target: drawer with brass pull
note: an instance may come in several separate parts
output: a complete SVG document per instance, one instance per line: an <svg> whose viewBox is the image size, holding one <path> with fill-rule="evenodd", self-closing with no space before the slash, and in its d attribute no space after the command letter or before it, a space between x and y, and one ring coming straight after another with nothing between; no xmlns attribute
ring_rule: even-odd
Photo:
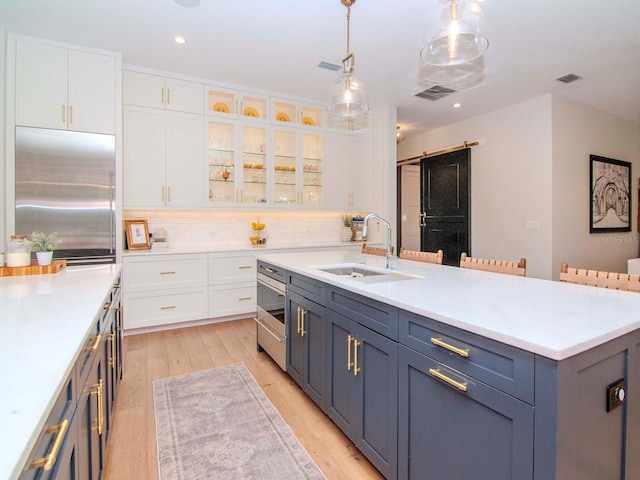
<svg viewBox="0 0 640 480"><path fill-rule="evenodd" d="M161 288L184 288L207 284L208 269L207 256L203 254L170 254L172 255L136 256L125 257L123 261L124 265L124 275L127 292L140 291L152 291Z"/></svg>
<svg viewBox="0 0 640 480"><path fill-rule="evenodd" d="M531 404L534 400L533 396L534 358L533 354L441 323L434 320L401 310L399 318L399 339L400 343L418 352L426 355L480 381Z"/></svg>

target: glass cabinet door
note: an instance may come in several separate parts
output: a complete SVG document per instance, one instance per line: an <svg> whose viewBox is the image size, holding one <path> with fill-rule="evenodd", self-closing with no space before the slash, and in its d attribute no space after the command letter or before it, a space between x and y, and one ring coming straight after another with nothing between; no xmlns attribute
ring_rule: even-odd
<svg viewBox="0 0 640 480"><path fill-rule="evenodd" d="M233 116L237 115L237 107L236 92L232 90L228 90L210 86L205 86L207 105L207 114L225 115L229 115Z"/></svg>
<svg viewBox="0 0 640 480"><path fill-rule="evenodd" d="M237 124L233 122L216 121L211 119L206 122L208 143L208 148L207 152L208 158L209 200L209 204L236 203L236 183L237 133Z"/></svg>
<svg viewBox="0 0 640 480"><path fill-rule="evenodd" d="M306 132L302 134L302 188L301 190L302 204L307 205L322 205L323 201L323 179L324 137L318 134L311 134Z"/></svg>
<svg viewBox="0 0 640 480"><path fill-rule="evenodd" d="M293 129L285 129L279 128L273 130L273 147L274 155L273 178L273 202L276 204L286 205L297 204L298 200L297 175L296 176L298 153L298 132Z"/></svg>
<svg viewBox="0 0 640 480"><path fill-rule="evenodd" d="M242 184L240 194L240 202L244 204L266 204L268 200L267 191L268 174L267 155L267 127L259 126L255 126L246 124L241 126L242 158L242 171L241 180Z"/></svg>

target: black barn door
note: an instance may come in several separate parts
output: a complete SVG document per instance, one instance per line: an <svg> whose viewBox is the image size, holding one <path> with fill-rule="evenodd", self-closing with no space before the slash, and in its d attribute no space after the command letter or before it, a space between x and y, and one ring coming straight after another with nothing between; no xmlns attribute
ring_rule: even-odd
<svg viewBox="0 0 640 480"><path fill-rule="evenodd" d="M470 149L463 150L422 159L421 168L421 250L433 252L442 249L444 254L443 264L450 265L459 265L460 253L465 252L471 255L469 238L470 226L470 186L469 165Z"/></svg>

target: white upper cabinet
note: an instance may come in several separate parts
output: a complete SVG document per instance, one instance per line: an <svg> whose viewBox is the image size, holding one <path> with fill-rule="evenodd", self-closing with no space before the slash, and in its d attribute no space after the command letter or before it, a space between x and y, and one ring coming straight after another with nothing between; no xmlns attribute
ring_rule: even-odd
<svg viewBox="0 0 640 480"><path fill-rule="evenodd" d="M203 114L203 85L200 83L181 80L137 72L124 71L124 104L135 105L169 110L190 113Z"/></svg>
<svg viewBox="0 0 640 480"><path fill-rule="evenodd" d="M65 129L77 131L114 134L116 129L116 56L94 53L27 41L18 40L16 62L16 124L20 125L46 128Z"/></svg>
<svg viewBox="0 0 640 480"><path fill-rule="evenodd" d="M124 204L126 208L157 207L169 207L176 208L199 207L204 206L205 192L202 115L168 111L145 107L127 105L124 109Z"/></svg>
<svg viewBox="0 0 640 480"><path fill-rule="evenodd" d="M325 163L326 193L326 207L334 209L364 211L372 209L373 196L372 173L372 155L371 138L367 136L328 132L326 136L326 159Z"/></svg>

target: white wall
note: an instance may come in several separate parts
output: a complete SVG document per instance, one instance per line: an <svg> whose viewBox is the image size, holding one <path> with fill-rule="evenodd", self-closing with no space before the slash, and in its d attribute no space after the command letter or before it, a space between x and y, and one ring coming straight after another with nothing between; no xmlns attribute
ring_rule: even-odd
<svg viewBox="0 0 640 480"><path fill-rule="evenodd" d="M554 97L552 110L553 126L553 251L554 278L558 279L560 263L567 261L571 266L610 271L627 272L627 259L640 256L637 225L638 191L638 178L640 174L640 125L622 119L577 103ZM589 159L590 153L631 163L632 232L589 234L590 207Z"/></svg>
<svg viewBox="0 0 640 480"><path fill-rule="evenodd" d="M461 144L465 141L481 141L482 145L471 148L471 256L516 260L527 258L527 276L542 278L551 278L551 264L550 260L552 208L551 185L551 96L543 96L417 136L404 140L398 147L398 159L413 157L424 151L433 151L447 147ZM540 224L538 229L527 228L527 223L532 221Z"/></svg>
<svg viewBox="0 0 640 480"><path fill-rule="evenodd" d="M527 258L527 276L557 280L561 262L580 267L610 271L627 272L627 259L640 256L640 240L637 233L638 179L640 172L640 125L622 119L592 108L551 95L546 95L408 139L399 145L397 158L405 158L469 141L481 140L484 145L472 148L471 165L472 214L471 219L471 250L473 256L516 260L521 257ZM589 170L591 154L632 162L632 233L589 234L590 201Z"/></svg>
<svg viewBox="0 0 640 480"><path fill-rule="evenodd" d="M7 239L6 235L5 200L5 164L5 98L5 83L6 33L4 29L0 28L0 166L1 164L0 173L0 252L4 252Z"/></svg>

